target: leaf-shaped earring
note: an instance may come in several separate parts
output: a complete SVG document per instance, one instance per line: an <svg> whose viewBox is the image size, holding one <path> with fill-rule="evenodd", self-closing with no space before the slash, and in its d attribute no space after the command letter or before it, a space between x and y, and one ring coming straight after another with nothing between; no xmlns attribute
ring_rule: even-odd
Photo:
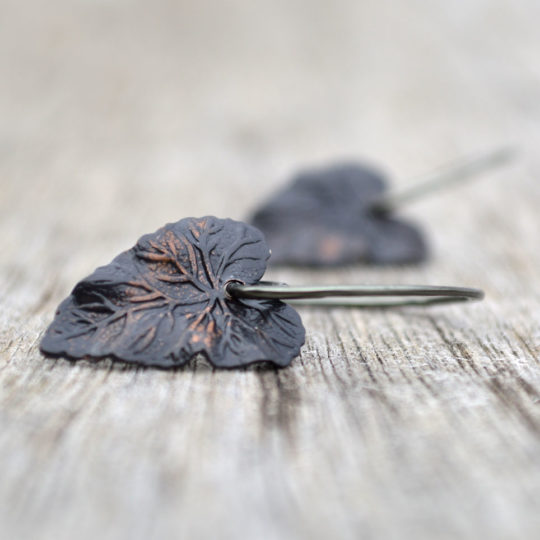
<svg viewBox="0 0 540 540"><path fill-rule="evenodd" d="M185 219L165 226L153 234L143 236L133 248L123 253L76 285L70 296L59 306L55 319L41 342L41 351L48 356L63 356L73 359L85 357L109 357L139 364L166 367L182 365L197 353L204 353L215 366L232 367L266 359L280 365L286 365L297 355L304 340L304 330L299 317L294 309L279 301L234 301L226 294L225 285L232 281L250 284L257 283L265 272L269 251L260 231L242 223L210 217L199 219Z"/></svg>
<svg viewBox="0 0 540 540"><path fill-rule="evenodd" d="M298 313L281 299L311 301L326 297L368 297L373 301L355 302L356 306L423 304L483 298L483 292L474 289L439 287L375 286L291 287L261 281L270 253L260 230L244 223L211 217L185 219L167 225L152 234L143 236L136 245L77 284L68 298L61 303L40 344L41 351L45 356L73 359L97 359L105 357L142 365L168 368L182 365L198 354L204 354L214 366L232 368L266 360L278 366L287 366L299 352L304 341L305 331Z"/></svg>
<svg viewBox="0 0 540 540"><path fill-rule="evenodd" d="M362 262L376 264L420 263L427 258L427 248L423 233L419 228L393 216L393 212L403 204L433 190L465 179L487 168L506 162L513 155L509 149L504 148L443 171L421 184L416 185L401 193L386 193L386 179L381 173L359 164L341 164L318 170L306 171L297 175L286 187L260 206L251 218L251 223L263 231L272 250L272 263L305 266L328 266Z"/></svg>

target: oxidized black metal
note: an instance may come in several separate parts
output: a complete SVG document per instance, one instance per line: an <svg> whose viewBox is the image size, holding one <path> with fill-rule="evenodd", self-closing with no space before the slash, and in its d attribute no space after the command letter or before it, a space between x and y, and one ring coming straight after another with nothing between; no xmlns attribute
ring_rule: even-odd
<svg viewBox="0 0 540 540"><path fill-rule="evenodd" d="M224 290L228 282L235 281L248 285L257 283L265 271L269 250L260 231L244 223L212 217L188 218L165 226L153 234L143 236L132 249L120 254L108 265L99 268L91 275L77 284L70 296L61 303L40 345L42 353L48 356L74 359L106 357L147 366L172 367L183 365L200 352L216 367L238 367L261 361L268 361L284 367L297 355L304 341L305 333L300 317L293 308L278 300L252 300L231 298Z"/></svg>
<svg viewBox="0 0 540 540"><path fill-rule="evenodd" d="M403 221L392 218L386 213L377 212L372 208L386 191L386 181L380 173L356 164L339 164L324 169L302 172L292 182L257 210L251 220L252 224L262 230L272 251L271 263L313 266L327 266L359 262L378 264L418 263L427 257L426 244L418 228Z"/></svg>

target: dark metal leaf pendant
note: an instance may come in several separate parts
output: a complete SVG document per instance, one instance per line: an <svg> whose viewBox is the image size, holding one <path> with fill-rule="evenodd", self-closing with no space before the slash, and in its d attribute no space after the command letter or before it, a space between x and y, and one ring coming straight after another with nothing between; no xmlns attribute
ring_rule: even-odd
<svg viewBox="0 0 540 540"><path fill-rule="evenodd" d="M381 174L365 167L353 164L341 164L318 170L302 172L287 186L257 210L251 220L252 224L263 231L272 251L271 263L313 266L327 266L361 262L381 264L418 263L427 257L426 245L419 229L401 220L373 211L373 205L386 190L386 182Z"/></svg>
<svg viewBox="0 0 540 540"><path fill-rule="evenodd" d="M230 298L225 291L227 282L236 281L249 285L258 282L265 272L269 250L260 231L244 223L212 217L188 218L165 226L153 234L143 236L133 248L119 255L108 265L99 268L91 275L77 284L69 297L62 302L40 345L42 353L48 356L74 359L110 357L114 359L149 366L174 367L184 364L197 354L202 352L215 367L238 367L265 360L284 367L297 355L304 341L305 332L299 316L293 308L278 300L243 300Z"/></svg>

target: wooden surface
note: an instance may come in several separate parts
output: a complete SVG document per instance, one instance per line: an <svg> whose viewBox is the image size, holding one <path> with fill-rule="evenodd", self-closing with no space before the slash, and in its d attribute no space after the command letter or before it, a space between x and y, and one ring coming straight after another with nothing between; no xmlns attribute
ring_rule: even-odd
<svg viewBox="0 0 540 540"><path fill-rule="evenodd" d="M130 2L126 0L27 2L3 1L0 42L0 538L43 540L210 538L282 539L299 538L530 539L540 538L540 151L540 5L536 0L394 1ZM480 286L487 291L485 303L409 311L302 310L308 338L300 356L287 370L257 369L222 372L201 364L170 372L42 359L36 346L57 305L75 282L161 224L194 214L241 218L299 167L351 156L384 165L398 185L441 164L509 141L522 149L517 163L469 185L407 207L404 212L429 229L433 259L423 267L377 269L353 267L326 273L282 270L269 275L293 283L419 283Z"/></svg>

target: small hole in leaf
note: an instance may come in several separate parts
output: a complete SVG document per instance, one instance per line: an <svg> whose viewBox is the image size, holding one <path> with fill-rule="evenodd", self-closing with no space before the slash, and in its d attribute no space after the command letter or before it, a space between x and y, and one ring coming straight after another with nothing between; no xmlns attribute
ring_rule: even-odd
<svg viewBox="0 0 540 540"><path fill-rule="evenodd" d="M229 280L225 283L224 287L226 298L231 300L237 298L231 292L231 286L236 285L244 285L245 283L239 280Z"/></svg>

